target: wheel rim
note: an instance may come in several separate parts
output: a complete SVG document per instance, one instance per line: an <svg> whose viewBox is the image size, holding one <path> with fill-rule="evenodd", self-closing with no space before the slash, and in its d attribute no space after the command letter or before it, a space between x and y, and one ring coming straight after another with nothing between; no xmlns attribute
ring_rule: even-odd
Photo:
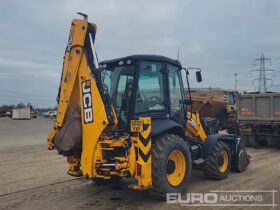
<svg viewBox="0 0 280 210"><path fill-rule="evenodd" d="M166 166L167 175L167 179L169 183L173 186L178 186L183 180L185 176L186 170L186 162L184 154L180 151L179 150L175 150L169 155L168 160Z"/></svg>
<svg viewBox="0 0 280 210"><path fill-rule="evenodd" d="M227 170L228 166L229 163L227 162L229 161L228 154L225 150L223 150L220 152L219 159L219 171L223 173Z"/></svg>

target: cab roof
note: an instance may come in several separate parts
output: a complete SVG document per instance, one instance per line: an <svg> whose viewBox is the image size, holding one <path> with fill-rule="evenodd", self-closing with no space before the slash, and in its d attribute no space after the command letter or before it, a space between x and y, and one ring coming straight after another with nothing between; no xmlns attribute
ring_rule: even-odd
<svg viewBox="0 0 280 210"><path fill-rule="evenodd" d="M115 59L103 61L100 62L100 65L106 64L119 63L121 61L134 60L132 61L141 60L149 60L154 61L165 62L176 65L181 67L181 63L177 60L172 59L164 56L158 55L149 55L141 54L139 55L132 55Z"/></svg>

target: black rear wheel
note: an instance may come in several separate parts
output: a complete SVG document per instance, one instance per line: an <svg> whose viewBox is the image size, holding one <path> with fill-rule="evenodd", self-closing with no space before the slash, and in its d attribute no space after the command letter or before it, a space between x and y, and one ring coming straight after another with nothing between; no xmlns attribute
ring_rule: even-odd
<svg viewBox="0 0 280 210"><path fill-rule="evenodd" d="M182 194L186 192L186 188L190 178L192 166L190 151L186 142L183 141L183 139L176 135L172 134L164 134L153 140L152 151L152 178L153 186L151 192L152 195L158 198L165 198L166 193L182 193Z"/></svg>

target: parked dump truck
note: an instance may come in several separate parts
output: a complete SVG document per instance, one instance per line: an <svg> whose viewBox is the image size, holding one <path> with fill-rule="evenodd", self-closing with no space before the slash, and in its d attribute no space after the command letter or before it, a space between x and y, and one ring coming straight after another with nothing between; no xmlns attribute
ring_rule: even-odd
<svg viewBox="0 0 280 210"><path fill-rule="evenodd" d="M258 146L270 143L271 141L278 140L280 143L280 93L254 93L250 94L242 94L237 97L237 102L238 110L237 121L239 124L239 132L247 142L247 146Z"/></svg>
<svg viewBox="0 0 280 210"><path fill-rule="evenodd" d="M218 125L217 123L218 129L216 130L224 130L226 129L228 133L235 134L237 125L236 122L236 108L235 97L237 92L233 90L202 88L198 89L192 89L191 92L193 111L199 112L200 116L203 118L209 118L209 117L218 119ZM189 98L188 94L185 98Z"/></svg>

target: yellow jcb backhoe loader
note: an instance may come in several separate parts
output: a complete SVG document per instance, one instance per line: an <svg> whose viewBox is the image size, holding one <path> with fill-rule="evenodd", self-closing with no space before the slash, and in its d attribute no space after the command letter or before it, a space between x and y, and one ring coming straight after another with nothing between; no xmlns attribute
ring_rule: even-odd
<svg viewBox="0 0 280 210"><path fill-rule="evenodd" d="M83 176L96 182L116 181L123 177L133 177L137 181L129 186L134 189L149 189L155 196L162 197L167 193L184 193L191 176L192 166L202 166L207 175L215 179L224 179L232 168L243 172L249 163L243 141L234 136L212 135L207 136L197 113L187 112L186 105L191 103L191 99L184 99L184 93L182 71L188 72L178 61L161 56L151 55L136 55L98 63L93 45L96 33L96 25L87 21L87 16L84 15L84 20L75 19L72 21L68 43L66 48L58 97L58 108L56 120L53 130L49 133L47 141L49 150L56 148L60 154L66 156L69 164L68 174L75 176ZM199 82L202 80L200 71L196 71L196 75ZM186 80L188 85L188 74Z"/></svg>

